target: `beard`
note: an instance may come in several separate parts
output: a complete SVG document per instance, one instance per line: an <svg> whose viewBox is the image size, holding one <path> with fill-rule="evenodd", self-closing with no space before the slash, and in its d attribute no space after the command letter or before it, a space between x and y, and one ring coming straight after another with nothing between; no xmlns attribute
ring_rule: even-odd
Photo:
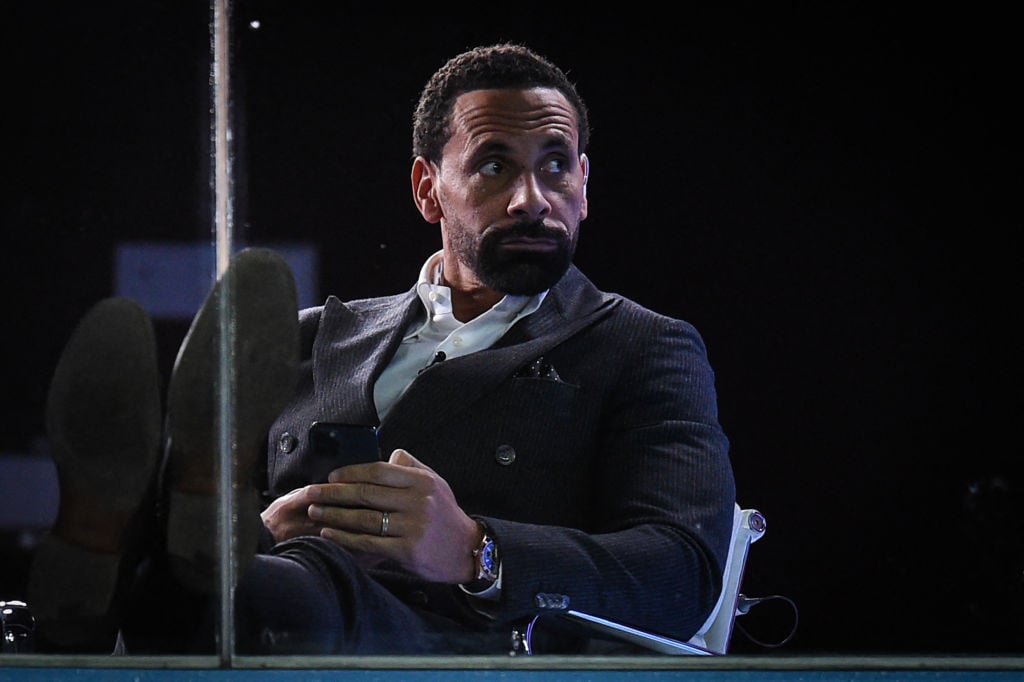
<svg viewBox="0 0 1024 682"><path fill-rule="evenodd" d="M487 287L506 294L532 296L551 288L564 275L572 261L576 246L576 237L570 238L567 232L545 226L542 221L520 221L507 228L486 230L480 239L465 230L458 230L452 243L457 257L472 269ZM556 244L554 249L539 251L519 250L504 247L502 242L510 237L539 238L551 240Z"/></svg>

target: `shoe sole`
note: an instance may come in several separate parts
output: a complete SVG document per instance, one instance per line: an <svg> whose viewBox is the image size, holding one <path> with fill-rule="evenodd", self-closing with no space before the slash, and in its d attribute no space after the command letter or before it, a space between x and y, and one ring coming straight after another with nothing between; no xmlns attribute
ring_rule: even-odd
<svg viewBox="0 0 1024 682"><path fill-rule="evenodd" d="M160 452L161 414L160 382L154 330L148 314L133 300L117 297L102 301L93 307L77 326L62 353L48 391L46 413L46 429L62 492L89 497L102 497L111 511L132 512L138 506L155 471Z"/></svg>
<svg viewBox="0 0 1024 682"><path fill-rule="evenodd" d="M116 625L115 601L122 560L135 521L155 477L160 453L161 399L155 335L150 317L138 304L128 298L116 297L98 302L79 322L62 352L48 390L46 412L48 442L57 472L61 499L57 522L34 553L28 584L29 605L39 625L40 638L55 646L75 648L92 641L106 642Z"/></svg>
<svg viewBox="0 0 1024 682"><path fill-rule="evenodd" d="M260 529L256 494L250 483L251 470L258 457L266 457L266 435L272 423L284 407L296 383L299 360L298 308L295 282L288 264L275 252L251 247L238 253L208 295L181 346L169 384L166 432L171 487L168 526L168 552L178 579L207 593L217 588L217 487L219 470L221 393L230 394L233 420L231 436L233 490L237 493L236 555L240 560L239 571L254 552ZM219 391L223 342L230 357L228 380L232 382L230 392ZM223 306L227 306L229 338L221 338Z"/></svg>

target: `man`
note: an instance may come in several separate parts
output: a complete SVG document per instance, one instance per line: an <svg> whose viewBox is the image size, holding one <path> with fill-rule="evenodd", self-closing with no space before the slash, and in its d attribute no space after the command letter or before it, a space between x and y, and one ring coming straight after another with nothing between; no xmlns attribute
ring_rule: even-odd
<svg viewBox="0 0 1024 682"><path fill-rule="evenodd" d="M501 652L507 649L511 629L540 616L540 623L558 625L558 613L574 608L681 639L688 639L708 616L718 594L730 536L735 493L726 438L718 422L713 376L702 340L692 325L657 314L619 296L600 292L572 263L581 223L587 216L588 110L561 69L524 47L507 44L473 49L447 62L424 87L414 118L412 195L425 221L440 226L442 249L425 261L417 285L405 294L344 303L335 298L299 314L299 365L295 382L282 379L291 365L289 334L269 331L288 324L260 321L245 285L238 287L244 338L260 338L252 358L277 357L274 380L249 380L240 402L271 406L277 417L268 430L262 538L241 528L241 567L237 598L239 646L249 651L341 653ZM214 440L210 426L189 438L203 419L181 396L200 387L202 371L212 371L212 361L190 360L215 334L208 303L192 328L172 376L168 413L170 513L167 546L176 578L201 591L211 592L215 549L207 543L214 516L214 468L202 445ZM340 466L323 477L308 434L314 421L375 426L386 461ZM267 410L237 408L248 431L269 422ZM553 630L549 650L579 650L581 639ZM239 447L242 480L249 479L254 447ZM264 282L243 262L228 279Z"/></svg>

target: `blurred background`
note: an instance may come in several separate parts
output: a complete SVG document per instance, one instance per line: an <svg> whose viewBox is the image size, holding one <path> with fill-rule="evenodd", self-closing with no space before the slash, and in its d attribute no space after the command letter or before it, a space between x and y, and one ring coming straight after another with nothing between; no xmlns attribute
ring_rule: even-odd
<svg viewBox="0 0 1024 682"><path fill-rule="evenodd" d="M994 4L947 10L783 3L661 9L639 3L605 10L525 2L495 10L453 3L427 8L339 2L236 0L232 16L237 243L277 247L294 265L304 303L405 291L440 238L413 208L409 188L411 115L421 85L447 58L470 46L504 40L527 43L566 69L592 110L590 208L576 261L598 286L695 324L705 337L717 378L722 422L730 437L740 503L764 512L769 531L750 553L744 592L752 596L785 595L799 607L799 629L781 648L759 646L783 640L794 623L785 601L767 602L740 619L732 650L752 654L1020 653L1024 648L1024 540L1020 464L1019 278L1020 113L1011 18ZM209 5L203 0L115 0L99 3L39 1L7 7L0 47L4 54L3 207L4 386L0 451L0 600L23 597L27 561L57 502L42 421L47 384L65 340L87 307L112 293L136 296L155 317L165 376L212 273Z"/></svg>

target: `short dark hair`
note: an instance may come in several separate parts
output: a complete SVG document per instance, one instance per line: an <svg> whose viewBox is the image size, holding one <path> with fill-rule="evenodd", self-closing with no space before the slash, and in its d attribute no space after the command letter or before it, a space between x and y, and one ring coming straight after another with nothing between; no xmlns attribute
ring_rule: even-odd
<svg viewBox="0 0 1024 682"><path fill-rule="evenodd" d="M484 89L547 87L556 89L564 95L575 110L580 154L586 150L590 134L587 109L575 86L561 69L553 63L525 46L511 43L502 43L493 45L477 47L451 58L430 78L422 91L413 118L413 157L421 156L431 161L440 162L443 148L451 136L450 115L457 97L467 92Z"/></svg>

